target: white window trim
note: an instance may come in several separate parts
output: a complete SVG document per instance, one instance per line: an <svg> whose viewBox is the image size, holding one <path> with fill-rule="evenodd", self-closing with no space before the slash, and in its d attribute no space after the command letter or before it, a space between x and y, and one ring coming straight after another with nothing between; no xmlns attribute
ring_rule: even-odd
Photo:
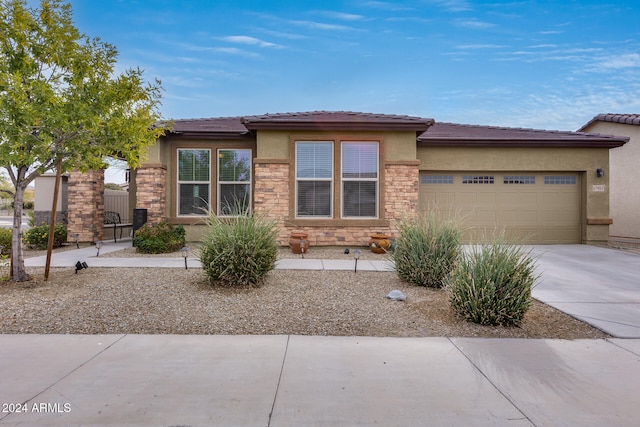
<svg viewBox="0 0 640 427"><path fill-rule="evenodd" d="M193 213L195 214L180 214L180 194L181 184L208 184L209 191L208 192L208 201L209 209L210 211L211 192L212 188L211 177L211 172L212 168L211 161L211 149L207 148L178 148L176 152L176 202L175 200L176 208L176 213L177 217L183 217L187 218L194 217L204 217L208 216L208 212L204 212L201 214ZM208 181L182 181L179 179L180 175L179 166L179 151L209 151L209 172Z"/></svg>
<svg viewBox="0 0 640 427"><path fill-rule="evenodd" d="M216 180L217 181L216 186L217 192L216 211L218 216L225 217L238 217L238 215L227 215L222 213L220 204L221 200L221 190L220 188L222 184L249 184L249 206L248 213L252 213L252 168L253 166L251 162L252 156L252 150L243 148L220 148L216 150L216 171L217 175ZM248 151L250 155L249 156L250 162L249 169L250 167L249 177L249 181L220 181L220 169L218 161L220 153L220 151Z"/></svg>
<svg viewBox="0 0 640 427"><path fill-rule="evenodd" d="M295 218L304 219L331 219L334 217L333 212L334 208L333 201L335 193L334 190L334 184L335 156L334 152L335 148L335 141L331 140L299 140L295 142L295 160L294 167L295 193L294 208ZM298 160L297 156L298 150L298 143L324 143L331 144L331 164L332 166L330 178L298 178L297 174ZM326 181L330 182L330 198L329 215L299 215L298 210L298 183L302 181Z"/></svg>
<svg viewBox="0 0 640 427"><path fill-rule="evenodd" d="M340 172L340 193L341 215L341 219L379 219L380 189L380 145L379 141L341 141L340 147L341 151ZM351 144L376 144L376 178L343 178L343 150L345 146ZM344 182L352 182L355 181L362 181L375 182L376 197L375 198L375 216L346 216L344 213Z"/></svg>

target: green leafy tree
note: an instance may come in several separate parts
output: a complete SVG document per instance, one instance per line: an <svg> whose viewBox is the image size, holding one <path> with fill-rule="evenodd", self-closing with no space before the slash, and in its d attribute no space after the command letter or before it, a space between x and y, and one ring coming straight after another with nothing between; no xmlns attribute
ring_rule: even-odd
<svg viewBox="0 0 640 427"><path fill-rule="evenodd" d="M25 188L42 173L53 168L62 173L72 170L86 170L103 168L105 156L114 155L127 161L132 168L139 165L149 146L169 128L163 123L158 109L162 90L159 81L147 84L140 69L130 69L118 75L114 71L117 55L115 47L96 38L90 38L78 31L73 24L71 6L58 0L42 0L39 7L29 7L25 0L1 0L0 5L0 164L6 169L14 187L14 199L12 249L13 265L12 276L14 281L28 280L22 253L21 222Z"/></svg>

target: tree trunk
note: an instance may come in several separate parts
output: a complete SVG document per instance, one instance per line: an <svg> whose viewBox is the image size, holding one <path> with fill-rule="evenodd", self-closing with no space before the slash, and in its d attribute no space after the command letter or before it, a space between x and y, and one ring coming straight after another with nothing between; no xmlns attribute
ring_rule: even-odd
<svg viewBox="0 0 640 427"><path fill-rule="evenodd" d="M24 258L22 240L22 219L25 189L22 184L15 187L12 236L12 247L11 251L12 261L12 281L28 281L30 278L26 271L24 263Z"/></svg>

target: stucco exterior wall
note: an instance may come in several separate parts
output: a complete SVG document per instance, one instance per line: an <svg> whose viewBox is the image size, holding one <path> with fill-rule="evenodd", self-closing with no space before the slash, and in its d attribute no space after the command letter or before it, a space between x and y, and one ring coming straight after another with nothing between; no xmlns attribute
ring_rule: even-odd
<svg viewBox="0 0 640 427"><path fill-rule="evenodd" d="M609 166L608 171L610 187L610 213L613 220L609 230L610 240L615 241L625 241L630 240L634 243L640 243L640 185L637 185L640 181L640 126L598 121L593 123L587 130L588 132L631 137L629 142L622 146L610 150Z"/></svg>
<svg viewBox="0 0 640 427"><path fill-rule="evenodd" d="M606 242L608 238L610 217L609 210L609 148L529 148L507 147L503 148L485 147L418 147L417 157L420 162L420 170L437 171L529 171L578 172L581 186L582 240L586 243ZM599 167L605 170L604 177L597 177L596 171Z"/></svg>

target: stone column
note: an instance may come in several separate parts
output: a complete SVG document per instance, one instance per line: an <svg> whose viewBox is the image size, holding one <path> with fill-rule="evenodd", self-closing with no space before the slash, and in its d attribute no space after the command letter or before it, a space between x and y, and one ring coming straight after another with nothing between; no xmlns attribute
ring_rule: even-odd
<svg viewBox="0 0 640 427"><path fill-rule="evenodd" d="M135 208L147 209L147 222L151 224L156 224L166 220L166 195L167 187L166 183L167 169L165 165L160 163L154 163L152 164L144 164L136 169L136 198L137 204Z"/></svg>
<svg viewBox="0 0 640 427"><path fill-rule="evenodd" d="M79 236L79 242L95 242L103 239L104 201L104 170L97 170L84 173L77 171L70 172L68 179L68 241L73 242L74 240L72 236L76 232Z"/></svg>
<svg viewBox="0 0 640 427"><path fill-rule="evenodd" d="M398 221L407 217L412 217L416 215L418 211L419 191L419 161L399 161L394 163L388 162L385 168L385 181L384 186L385 196L384 217L390 221L390 231L394 236L397 231L396 226Z"/></svg>
<svg viewBox="0 0 640 427"><path fill-rule="evenodd" d="M254 208L255 212L265 213L271 217L277 219L280 232L278 239L278 244L285 245L289 238L289 232L285 225L284 219L289 216L289 159L254 159Z"/></svg>

